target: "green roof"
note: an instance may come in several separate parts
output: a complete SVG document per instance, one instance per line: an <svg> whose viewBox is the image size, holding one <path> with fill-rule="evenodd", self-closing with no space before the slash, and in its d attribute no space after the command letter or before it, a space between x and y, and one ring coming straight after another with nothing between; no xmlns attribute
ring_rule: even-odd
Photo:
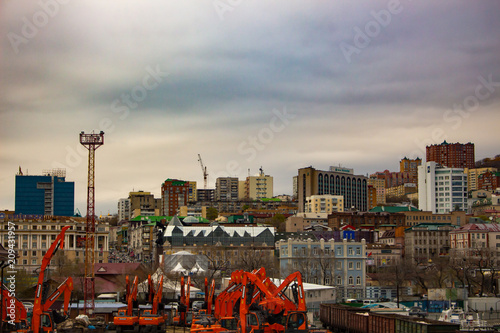
<svg viewBox="0 0 500 333"><path fill-rule="evenodd" d="M406 228L405 231L412 230L415 228L427 228L429 232L430 231L436 231L440 228L439 227L447 226L451 226L456 228L458 226L455 226L450 223L422 223L417 225L416 225L409 228Z"/></svg>
<svg viewBox="0 0 500 333"><path fill-rule="evenodd" d="M148 221L152 223L159 222L161 222L161 220L165 220L169 223L171 221L173 217L171 216L142 216L140 215L129 221ZM209 220L206 219L202 217L198 217L194 216L200 223L209 223ZM182 221L185 217L179 217Z"/></svg>
<svg viewBox="0 0 500 333"><path fill-rule="evenodd" d="M281 202L282 200L278 198L261 198L260 200L263 202L273 201L276 202Z"/></svg>
<svg viewBox="0 0 500 333"><path fill-rule="evenodd" d="M409 206L377 206L373 208L368 212L381 212L396 213L408 211L419 211L417 208Z"/></svg>

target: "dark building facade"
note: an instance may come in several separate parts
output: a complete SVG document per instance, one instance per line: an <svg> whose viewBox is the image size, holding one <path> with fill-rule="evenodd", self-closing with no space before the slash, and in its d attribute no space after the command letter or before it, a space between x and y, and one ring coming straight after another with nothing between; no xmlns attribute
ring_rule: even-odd
<svg viewBox="0 0 500 333"><path fill-rule="evenodd" d="M443 143L429 146L426 147L426 162L430 162L432 161L444 166L451 168L468 168L472 169L475 168L475 149L474 144L469 142L465 144L457 143L447 143L445 140Z"/></svg>
<svg viewBox="0 0 500 333"><path fill-rule="evenodd" d="M15 214L26 214L60 216L74 216L74 182L66 182L65 177L56 176L48 174L46 175L16 175L15 196Z"/></svg>
<svg viewBox="0 0 500 333"><path fill-rule="evenodd" d="M346 172L332 171L325 171L317 170L312 167L298 169L297 187L298 201L298 206L299 212L304 212L305 208L306 198L312 195L322 195L326 194L335 195L342 195L344 198L344 210L349 210L353 208L359 211L368 211L368 206L367 201L368 197L367 182L367 177L352 174L349 170ZM334 167L334 170L339 169Z"/></svg>

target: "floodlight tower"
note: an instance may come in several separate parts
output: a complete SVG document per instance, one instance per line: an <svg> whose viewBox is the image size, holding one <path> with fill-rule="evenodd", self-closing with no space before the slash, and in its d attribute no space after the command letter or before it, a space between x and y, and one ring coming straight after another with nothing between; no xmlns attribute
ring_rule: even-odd
<svg viewBox="0 0 500 333"><path fill-rule="evenodd" d="M98 134L86 134L82 131L80 134L80 143L89 150L88 167L88 184L87 203L86 226L85 257L84 297L84 312L88 315L93 315L94 309L94 289L95 283L94 267L95 259L94 255L95 245L95 211L94 207L95 202L94 193L94 178L95 174L94 170L95 150L104 144L104 132L102 131Z"/></svg>

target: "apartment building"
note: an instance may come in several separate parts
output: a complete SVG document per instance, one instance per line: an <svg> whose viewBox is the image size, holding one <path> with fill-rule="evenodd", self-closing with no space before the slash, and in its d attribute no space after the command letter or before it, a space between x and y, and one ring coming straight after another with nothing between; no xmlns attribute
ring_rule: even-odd
<svg viewBox="0 0 500 333"><path fill-rule="evenodd" d="M168 178L163 184L162 182L161 191L162 195L161 200L162 210L161 215L168 216L173 216L178 214L180 206L186 206L189 200L190 185L188 181L173 179Z"/></svg>
<svg viewBox="0 0 500 333"><path fill-rule="evenodd" d="M500 172L492 172L488 171L478 176L478 189L492 192L496 190L496 189L500 187Z"/></svg>
<svg viewBox="0 0 500 333"><path fill-rule="evenodd" d="M130 199L126 198L120 198L118 204L118 221L122 221L131 219L131 214Z"/></svg>
<svg viewBox="0 0 500 333"><path fill-rule="evenodd" d="M446 213L435 213L428 211L402 211L406 218L406 226L415 226L420 224L443 223L448 223L455 226L461 226L467 224L467 217L466 212L462 211L453 211Z"/></svg>
<svg viewBox="0 0 500 333"><path fill-rule="evenodd" d="M375 177L370 177L367 181L368 186L373 186L376 190L376 205L382 205L386 203L386 192L385 179L383 179Z"/></svg>
<svg viewBox="0 0 500 333"><path fill-rule="evenodd" d="M475 259L482 258L486 261L487 260L497 268L499 263L497 258L499 254L500 242L500 225L496 223L469 223L450 232L450 253L453 259Z"/></svg>
<svg viewBox="0 0 500 333"><path fill-rule="evenodd" d="M390 196L399 197L409 195L407 194L417 193L417 185L413 183L407 183L403 184L385 189L386 191L386 196Z"/></svg>
<svg viewBox="0 0 500 333"><path fill-rule="evenodd" d="M419 209L426 211L430 211L434 213L445 213L456 210L467 211L468 207L467 190L468 186L467 175L462 168L451 168L440 165L433 161L424 163L426 164L419 167Z"/></svg>
<svg viewBox="0 0 500 333"><path fill-rule="evenodd" d="M313 195L306 198L306 204L305 213L324 213L329 214L333 212L344 212L344 203L343 196L337 195L328 195Z"/></svg>
<svg viewBox="0 0 500 333"><path fill-rule="evenodd" d="M43 257L64 226L72 226L65 232L64 251L64 256L68 261L83 264L85 259L86 219L75 217L56 217L36 219L31 219L13 218L6 215L1 222L0 233L0 239L5 248L8 248L9 232L9 226L15 225L15 238L16 242L15 247L18 253L17 265L19 269L23 268L32 273L41 266ZM102 263L106 262L109 254L109 224L105 223L100 223L96 221L95 248L94 247L96 263Z"/></svg>
<svg viewBox="0 0 500 333"><path fill-rule="evenodd" d="M493 167L485 167L483 168L471 168L473 169L466 168L465 171L467 173L468 177L468 190L469 192L479 190L479 182L478 180L479 176L487 172L493 172L491 173L497 172L497 169Z"/></svg>
<svg viewBox="0 0 500 333"><path fill-rule="evenodd" d="M237 177L219 177L216 179L215 198L216 201L239 201L239 181Z"/></svg>
<svg viewBox="0 0 500 333"><path fill-rule="evenodd" d="M426 263L439 257L449 255L450 247L450 233L458 227L449 223L421 223L405 230L405 255L417 263Z"/></svg>
<svg viewBox="0 0 500 333"><path fill-rule="evenodd" d="M261 168L258 176L248 176L244 182L244 200L256 200L264 198L273 198L273 176L265 175L263 169Z"/></svg>
<svg viewBox="0 0 500 333"><path fill-rule="evenodd" d="M429 146L426 147L426 163L433 162L449 168L459 168L463 169L468 168L470 169L475 168L475 149L474 144L469 142L465 144L457 143L447 143L446 140L442 143Z"/></svg>
<svg viewBox="0 0 500 333"><path fill-rule="evenodd" d="M302 273L303 280L310 283L337 286L337 300L351 298L361 299L365 297L366 278L366 243L364 239L359 242L349 241L345 239L339 242L332 239L328 241L321 239L318 241L314 241L310 238L306 239L291 239L276 241L276 249L279 255L279 262L281 275L285 276L298 270Z"/></svg>
<svg viewBox="0 0 500 333"><path fill-rule="evenodd" d="M407 173L409 174L410 182L416 184L418 181L418 167L422 164L422 160L418 157L414 159L410 159L406 157L404 157L404 158L400 160L400 172L403 173Z"/></svg>
<svg viewBox="0 0 500 333"><path fill-rule="evenodd" d="M137 216L159 216L161 211L162 206L162 202L161 198L155 198L154 195L149 192L139 191L130 192L128 198L130 202L130 218L134 218Z"/></svg>

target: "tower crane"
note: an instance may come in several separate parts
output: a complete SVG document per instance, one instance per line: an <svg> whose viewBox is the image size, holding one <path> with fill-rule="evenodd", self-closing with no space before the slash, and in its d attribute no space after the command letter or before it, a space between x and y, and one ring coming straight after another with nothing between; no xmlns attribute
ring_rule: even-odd
<svg viewBox="0 0 500 333"><path fill-rule="evenodd" d="M202 159L200 154L198 154L198 160L200 163L204 179L204 189L207 189L207 185L208 175L206 166L203 165Z"/></svg>

